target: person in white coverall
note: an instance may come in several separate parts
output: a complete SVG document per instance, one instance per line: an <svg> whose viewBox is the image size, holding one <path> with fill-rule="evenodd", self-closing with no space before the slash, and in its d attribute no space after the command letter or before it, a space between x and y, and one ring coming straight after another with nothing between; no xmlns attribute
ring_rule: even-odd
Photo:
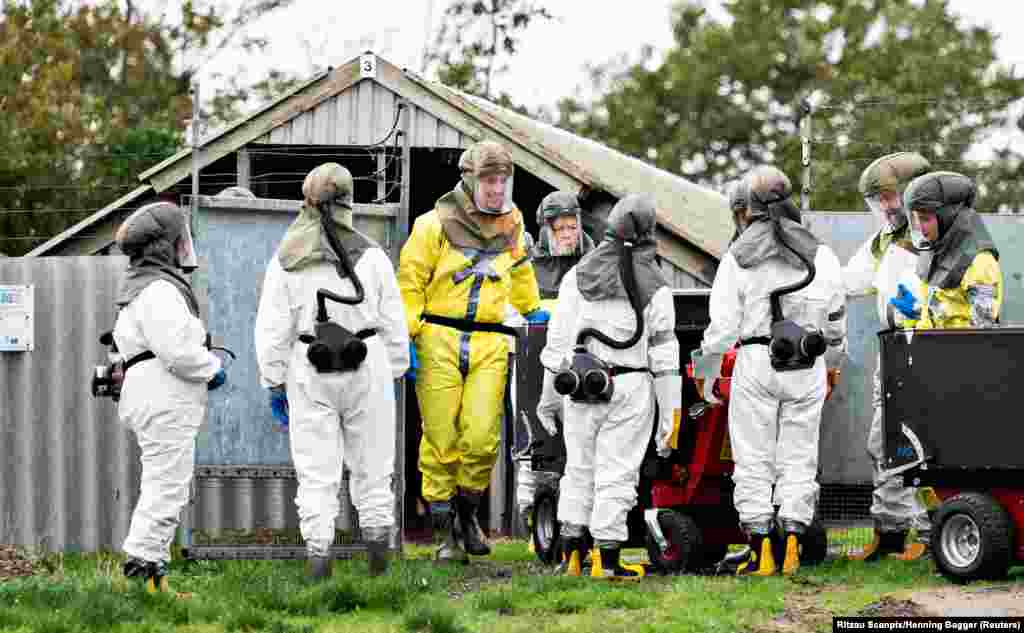
<svg viewBox="0 0 1024 633"><path fill-rule="evenodd" d="M876 295L881 330L896 326L890 299L897 296L897 283L909 273L915 273L918 257L911 241L909 225L902 204L903 192L910 181L930 170L930 163L916 152L900 152L881 157L869 165L860 176L859 188L867 205L879 220L880 228L861 247L846 265L843 272L846 291L850 297ZM926 553L930 526L926 510L917 495L917 488L903 486L901 477L883 477L883 415L879 360L874 368L872 397L873 413L867 439L867 450L874 464L874 490L870 512L875 525L872 542L860 553L848 555L853 560L875 561L886 555L909 561L918 559ZM911 542L906 538L911 527L917 530L918 542Z"/></svg>
<svg viewBox="0 0 1024 633"><path fill-rule="evenodd" d="M382 574L387 568L386 550L395 526L393 487L396 428L395 380L405 373L409 364L409 341L402 303L393 267L385 251L352 228L353 180L348 170L334 162L312 169L303 183L304 204L267 268L256 321L255 344L262 384L271 390L271 410L289 429L292 457L298 480L297 504L302 535L306 541L309 577L324 578L331 574L330 547L335 537L335 519L340 509L338 496L344 461L350 470L350 496L359 514L360 529L368 550L370 575ZM299 337L315 334L318 289L323 289L343 297L358 295L358 285L363 289L362 301L354 305L326 301L329 321L357 334L365 342L366 358L354 369L320 373L307 356L310 346ZM324 233L326 224L334 236Z"/></svg>
<svg viewBox="0 0 1024 633"><path fill-rule="evenodd" d="M199 307L186 275L197 266L187 214L175 204L160 202L143 206L125 219L114 237L119 247L130 259L130 265L120 287L116 303L120 308L113 332L114 344L127 361L118 411L119 419L134 432L141 450L142 470L140 494L123 547L127 559L122 570L125 576L145 579L150 590L166 590L166 566L170 559L170 545L189 496L194 467L195 438L206 414L207 392L224 384L226 376L220 359L206 348L207 332L199 316Z"/></svg>
<svg viewBox="0 0 1024 633"><path fill-rule="evenodd" d="M695 377L706 400L714 402L712 388L725 352L739 342L729 404L729 435L734 461L734 501L741 525L750 538L750 554L737 570L737 574L772 575L778 570L771 543L775 525L775 505L786 536L783 574L793 574L799 567L800 538L814 518L819 487L816 483L820 419L827 388L827 372L837 371L845 353L845 294L837 256L801 225L799 212L790 200L791 181L775 167L758 167L741 181L747 193L735 197L747 201L747 213L736 216L740 233L720 262L710 297L710 322L699 350L694 350ZM802 289L781 297L783 317L823 334L827 351L808 368L780 372L772 367L768 348L773 317L769 299L771 291L804 280L808 271L799 258L782 243L780 236L816 267L814 280Z"/></svg>
<svg viewBox="0 0 1024 633"><path fill-rule="evenodd" d="M567 272L561 283L541 362L545 369L543 387L537 415L549 434L558 433L554 419L564 411L566 462L557 511L566 554L565 573L578 576L584 555L581 550L588 527L598 549L592 576L619 579L638 579L637 570L624 568L619 561L620 548L628 538L626 515L636 502L639 468L652 434L657 403L658 422L655 442L659 455L669 455L669 439L680 418L681 380L673 298L656 260L654 235L656 223L655 208L650 196L630 194L618 202L610 213L604 241ZM587 327L597 330L622 345L635 338L638 326L643 328L636 342L624 349L618 349L592 336L582 344L586 351L613 367L613 392L609 402L578 402L555 391L556 372L570 366L579 333ZM630 250L635 284L627 279ZM636 287L631 299L626 287Z"/></svg>

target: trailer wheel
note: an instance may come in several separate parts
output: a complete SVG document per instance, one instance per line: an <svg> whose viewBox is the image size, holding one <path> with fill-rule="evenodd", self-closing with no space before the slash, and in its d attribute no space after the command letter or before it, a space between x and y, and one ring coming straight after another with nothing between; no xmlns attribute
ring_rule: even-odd
<svg viewBox="0 0 1024 633"><path fill-rule="evenodd" d="M649 532L646 536L648 554L652 564L662 572L672 574L695 569L703 562L703 558L699 555L701 547L701 536L700 529L692 517L672 510L664 510L658 513L659 523L669 548L663 552Z"/></svg>
<svg viewBox="0 0 1024 633"><path fill-rule="evenodd" d="M938 569L947 578L959 582L985 578L989 579L1005 577L1011 561L1013 537L1012 525L1005 509L989 495L976 492L966 492L948 499L941 504L935 515L932 539L932 548Z"/></svg>
<svg viewBox="0 0 1024 633"><path fill-rule="evenodd" d="M561 545L559 536L560 524L557 518L558 491L548 489L539 493L535 499L533 510L533 520L532 537L536 554L541 562L550 565L557 564L561 558Z"/></svg>

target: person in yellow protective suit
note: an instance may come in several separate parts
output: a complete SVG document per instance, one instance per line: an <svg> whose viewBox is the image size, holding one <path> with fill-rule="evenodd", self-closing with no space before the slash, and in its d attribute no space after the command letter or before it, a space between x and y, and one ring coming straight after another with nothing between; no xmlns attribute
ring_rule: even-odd
<svg viewBox="0 0 1024 633"><path fill-rule="evenodd" d="M904 319L900 327L919 329L948 328L985 328L997 325L1003 299L1004 289L998 251L984 223L973 207L976 195L976 185L969 177L953 172L930 172L912 180L904 192L903 205L908 215L913 243L922 253L918 259L917 274L919 280L899 284L898 295L889 301Z"/></svg>
<svg viewBox="0 0 1024 633"><path fill-rule="evenodd" d="M502 324L509 303L530 322L546 322L549 314L541 308L535 275L527 254L522 214L512 203L513 162L509 151L494 141L483 141L470 147L459 184L438 200L433 210L418 218L401 252L398 278L412 344L412 364L409 377L415 381L423 428L419 464L423 479L423 497L429 502L436 536L440 543L436 557L439 561L467 561L467 553L484 556L491 551L482 537L476 514L496 460L507 376L508 334Z"/></svg>
<svg viewBox="0 0 1024 633"><path fill-rule="evenodd" d="M911 180L929 171L930 163L917 152L898 152L883 156L871 163L861 174L859 188L866 204L878 220L880 227L858 250L842 270L847 297L875 295L879 321L883 330L892 327L893 307L888 303L896 290L895 280L916 269L917 253L911 241L909 224L902 206L902 195ZM886 477L883 450L883 415L880 365L878 361L873 376L873 414L867 438L866 449L874 465L874 484L872 504L870 510L874 525L872 542L863 550L848 556L851 560L872 561L888 556L908 561L919 559L926 554L930 531L930 524L926 509L918 498L918 488L904 486L900 477ZM916 543L907 539L910 528L915 528L917 535Z"/></svg>

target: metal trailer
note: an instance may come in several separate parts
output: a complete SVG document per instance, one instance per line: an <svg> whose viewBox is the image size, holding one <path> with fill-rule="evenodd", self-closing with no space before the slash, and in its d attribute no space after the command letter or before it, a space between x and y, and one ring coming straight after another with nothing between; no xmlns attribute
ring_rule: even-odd
<svg viewBox="0 0 1024 633"><path fill-rule="evenodd" d="M888 473L902 475L906 485L932 487L941 503L932 514L932 550L939 572L956 581L1004 577L1012 563L1024 564L1024 465L1019 414L1024 408L1024 392L1016 383L1019 359L1024 358L1024 327L884 332L879 334L884 415L884 459Z"/></svg>

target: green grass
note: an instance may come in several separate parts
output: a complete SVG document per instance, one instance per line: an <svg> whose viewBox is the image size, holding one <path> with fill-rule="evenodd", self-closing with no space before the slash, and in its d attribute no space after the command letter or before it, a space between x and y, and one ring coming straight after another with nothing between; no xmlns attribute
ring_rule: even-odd
<svg viewBox="0 0 1024 633"><path fill-rule="evenodd" d="M246 633L252 631L291 633L354 631L374 633L473 633L480 631L507 633L584 633L592 631L655 633L674 631L726 632L771 629L771 622L801 613L803 630L831 631L831 615L852 615L886 596L900 597L913 590L949 584L934 573L932 562L883 561L872 565L837 560L803 570L794 578L757 579L691 576L647 576L642 582L627 584L554 576L534 559L522 541L498 541L492 555L467 566L436 567L430 560L430 548L407 547L405 560L394 563L388 576L368 579L365 560L337 561L331 581L313 586L304 580L303 561L175 561L171 566L171 589L191 594L191 599L179 600L170 595L150 595L120 576L120 558L109 554L52 556L44 563L45 575L0 582L0 630L21 633L90 633L94 631L177 633ZM1013 582L1024 582L1019 573Z"/></svg>

